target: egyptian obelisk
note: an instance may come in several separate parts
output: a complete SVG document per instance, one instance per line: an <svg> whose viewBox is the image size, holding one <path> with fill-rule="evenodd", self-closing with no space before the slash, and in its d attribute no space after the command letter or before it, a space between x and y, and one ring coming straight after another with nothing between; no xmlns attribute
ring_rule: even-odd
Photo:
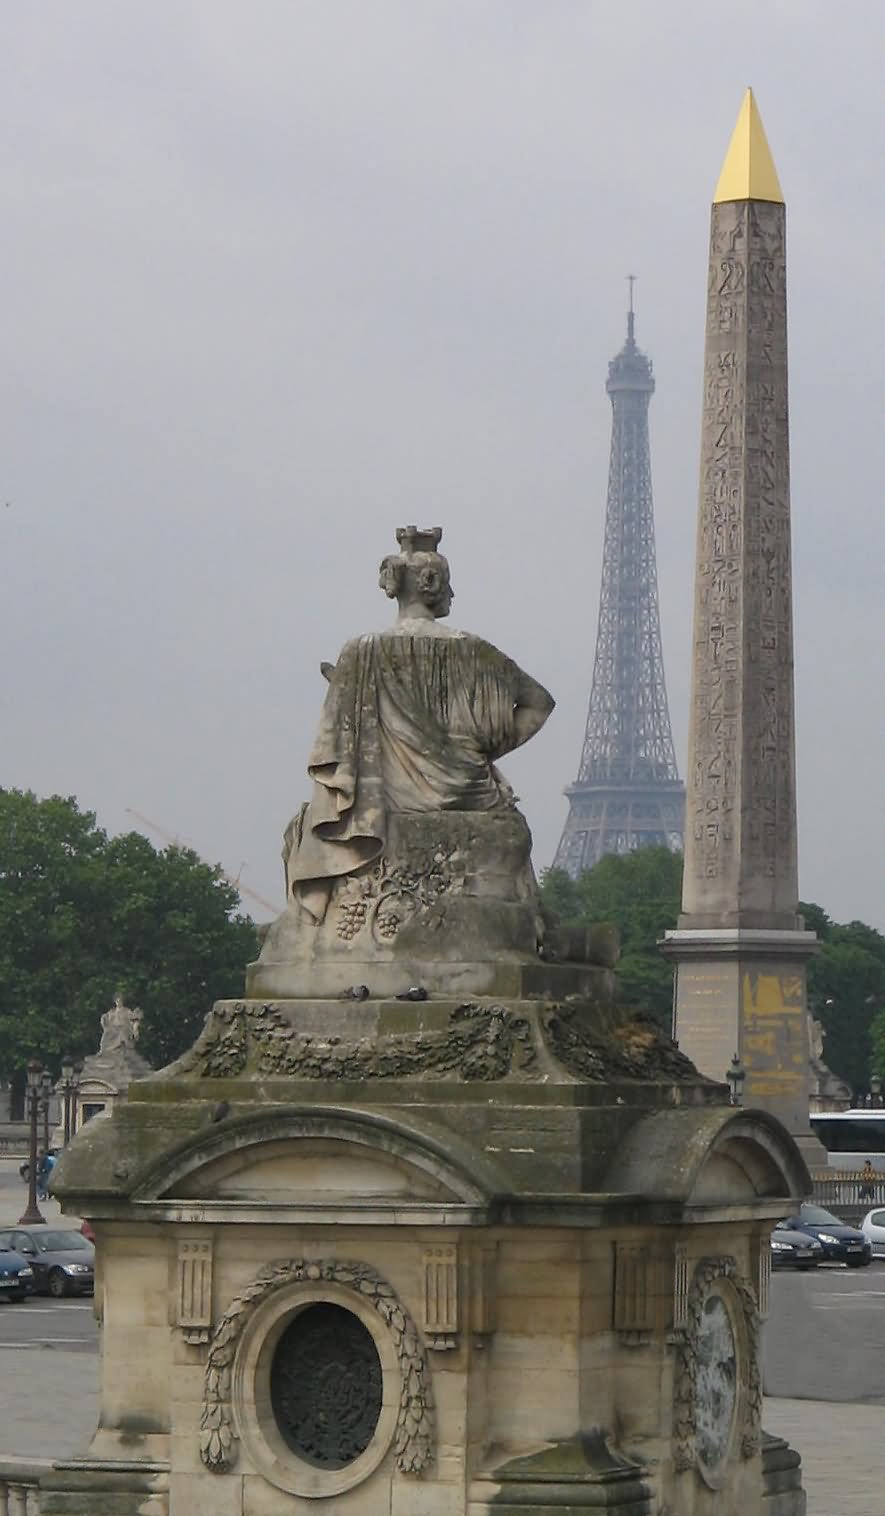
<svg viewBox="0 0 885 1516"><path fill-rule="evenodd" d="M667 934L663 951L675 961L675 1026L678 1043L704 1073L723 1080L736 1052L746 1072L744 1104L769 1109L800 1139L808 1133L809 1052L806 1007L806 966L817 942L798 914L788 420L785 204L755 100L748 89L715 191L711 220L705 354L682 913L677 931Z"/></svg>

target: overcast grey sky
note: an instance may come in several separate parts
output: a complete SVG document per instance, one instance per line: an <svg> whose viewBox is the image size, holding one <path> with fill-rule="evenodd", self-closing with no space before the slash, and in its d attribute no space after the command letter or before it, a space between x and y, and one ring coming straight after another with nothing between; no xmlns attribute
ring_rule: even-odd
<svg viewBox="0 0 885 1516"><path fill-rule="evenodd" d="M377 564L401 523L443 524L457 597L452 620L496 642L553 691L559 706L542 734L506 765L535 833L537 866L551 861L579 758L595 638L610 424L605 368L624 338L627 272L637 273L637 336L657 367L651 430L664 647L674 736L684 766L709 202L746 84L753 84L788 204L788 232L801 892L836 916L885 924L882 427L883 9L870 3L754 0L724 10L696 0L230 0L0 0L2 275L0 447L2 784L75 795L115 832L133 806L282 904L279 834L307 791L305 763L324 687L317 666L353 634L386 624L392 609L377 588Z"/></svg>

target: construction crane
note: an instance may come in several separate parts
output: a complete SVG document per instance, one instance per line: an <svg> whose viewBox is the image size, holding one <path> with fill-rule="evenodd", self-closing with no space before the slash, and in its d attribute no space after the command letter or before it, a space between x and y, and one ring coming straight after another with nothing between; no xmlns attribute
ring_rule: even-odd
<svg viewBox="0 0 885 1516"><path fill-rule="evenodd" d="M220 875L243 895L247 896L275 916L279 914L279 905L269 901L250 888L241 883L240 874L235 877L219 865ZM127 806L126 813L149 830L153 832L169 844L175 846L182 846L180 839L135 809Z"/></svg>

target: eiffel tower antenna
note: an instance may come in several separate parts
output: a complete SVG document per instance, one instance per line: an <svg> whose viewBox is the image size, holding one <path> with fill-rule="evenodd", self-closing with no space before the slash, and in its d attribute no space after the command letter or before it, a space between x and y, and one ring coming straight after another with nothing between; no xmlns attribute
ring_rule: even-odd
<svg viewBox="0 0 885 1516"><path fill-rule="evenodd" d="M677 771L665 685L658 598L647 408L655 386L651 362L635 344L634 275L630 274L626 343L610 364L606 388L612 402L612 432L598 629L589 711L578 776L567 790L569 812L553 865L576 877L607 853L624 853L644 846L663 845L675 851L682 848L685 793Z"/></svg>

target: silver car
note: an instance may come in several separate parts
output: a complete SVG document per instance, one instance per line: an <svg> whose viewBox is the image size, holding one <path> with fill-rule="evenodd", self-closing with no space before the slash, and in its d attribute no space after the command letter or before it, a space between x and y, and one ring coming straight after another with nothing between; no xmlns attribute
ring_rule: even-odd
<svg viewBox="0 0 885 1516"><path fill-rule="evenodd" d="M861 1223L860 1229L871 1246L873 1257L885 1257L885 1209L880 1208L868 1212Z"/></svg>

